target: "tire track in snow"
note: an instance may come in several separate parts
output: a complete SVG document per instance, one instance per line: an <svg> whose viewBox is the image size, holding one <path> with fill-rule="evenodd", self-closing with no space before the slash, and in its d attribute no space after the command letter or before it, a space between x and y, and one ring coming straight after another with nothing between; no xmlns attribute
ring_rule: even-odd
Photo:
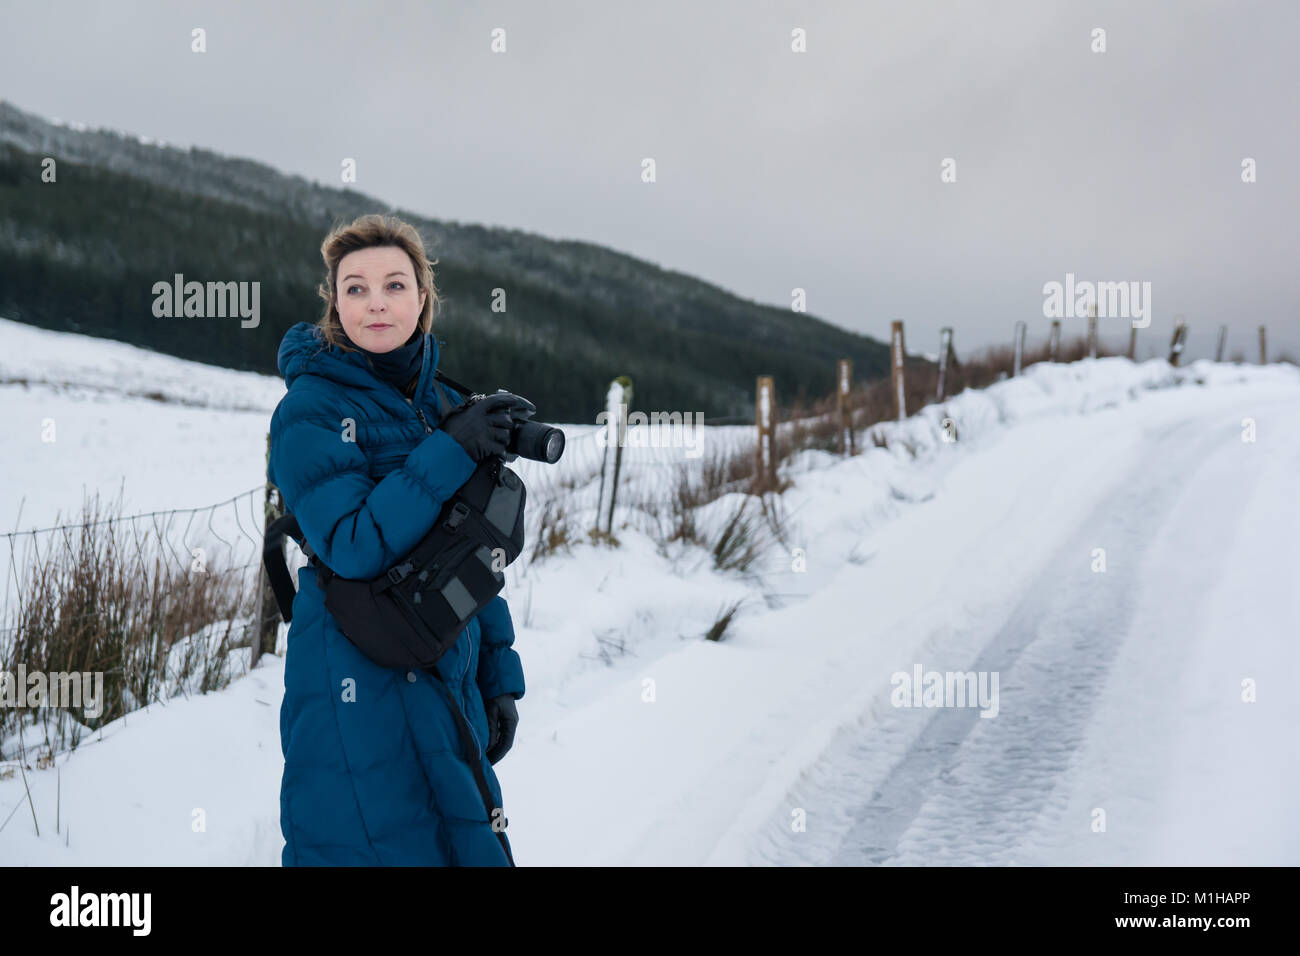
<svg viewBox="0 0 1300 956"><path fill-rule="evenodd" d="M1177 503L1179 490L1215 449L1224 448L1223 430L1206 430L1204 421L1191 419L1153 438L1144 466L1130 473L1057 551L974 663L962 668L933 658L921 662L926 670L969 670L1000 673L999 714L993 719L981 718L979 708L891 709L885 721L927 720L925 728L864 804L851 811L852 824L827 863L837 865L1013 863L1019 836L1034 825L1082 739L1113 659L1127 633L1143 583L1137 572L1163 521ZM1091 552L1096 547L1106 548L1107 573L1091 572ZM869 736L856 746L866 762L875 742Z"/></svg>

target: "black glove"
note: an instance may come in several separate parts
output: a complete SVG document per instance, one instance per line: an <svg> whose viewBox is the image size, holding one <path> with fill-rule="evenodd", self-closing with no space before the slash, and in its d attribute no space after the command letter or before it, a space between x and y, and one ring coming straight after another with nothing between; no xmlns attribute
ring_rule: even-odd
<svg viewBox="0 0 1300 956"><path fill-rule="evenodd" d="M531 402L525 398L507 392L515 401L509 410L512 417L516 422L522 422L530 419L537 411L536 406Z"/></svg>
<svg viewBox="0 0 1300 956"><path fill-rule="evenodd" d="M518 715L514 695L506 694L484 701L489 731L489 741L486 753L490 763L494 765L511 749L518 721Z"/></svg>
<svg viewBox="0 0 1300 956"><path fill-rule="evenodd" d="M528 400L520 396L515 395L516 403L510 406L508 410L516 426L529 420L536 413L536 406ZM512 463L519 457L517 453L508 452L501 457L507 463Z"/></svg>
<svg viewBox="0 0 1300 956"><path fill-rule="evenodd" d="M507 392L499 392L482 398L468 401L450 410L440 424L440 428L458 442L476 463L492 455L505 455L514 422L511 411L522 407L518 403L526 401Z"/></svg>

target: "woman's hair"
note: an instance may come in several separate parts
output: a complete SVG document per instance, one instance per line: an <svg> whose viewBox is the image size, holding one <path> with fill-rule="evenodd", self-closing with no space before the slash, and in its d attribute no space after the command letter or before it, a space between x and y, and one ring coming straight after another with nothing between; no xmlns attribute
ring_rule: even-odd
<svg viewBox="0 0 1300 956"><path fill-rule="evenodd" d="M322 243L321 252L327 271L326 281L317 290L326 303L324 315L317 323L329 344L347 351L355 350L348 344L338 313L336 295L339 264L348 253L367 248L393 246L405 251L411 260L417 289L426 293L426 300L417 322L418 331L425 334L432 330L435 303L441 302L434 284L432 264L427 256L422 238L414 227L397 217L372 214L357 218L348 225L334 228Z"/></svg>

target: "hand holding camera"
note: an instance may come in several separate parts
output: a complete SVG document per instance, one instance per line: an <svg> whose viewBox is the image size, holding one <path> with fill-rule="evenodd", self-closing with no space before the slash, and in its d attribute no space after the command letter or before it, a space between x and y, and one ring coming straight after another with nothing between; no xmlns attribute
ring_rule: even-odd
<svg viewBox="0 0 1300 956"><path fill-rule="evenodd" d="M534 403L503 388L490 395L474 394L464 403L450 410L443 419L440 427L455 439L476 462L495 455L509 462L520 456L553 464L561 456L564 446L564 436L561 430L552 426L530 421L536 410Z"/></svg>
<svg viewBox="0 0 1300 956"><path fill-rule="evenodd" d="M509 393L498 392L491 396L473 395L464 403L451 409L443 418L440 427L461 445L476 463L492 455L504 456L514 423L513 410L523 408L517 403L526 401Z"/></svg>

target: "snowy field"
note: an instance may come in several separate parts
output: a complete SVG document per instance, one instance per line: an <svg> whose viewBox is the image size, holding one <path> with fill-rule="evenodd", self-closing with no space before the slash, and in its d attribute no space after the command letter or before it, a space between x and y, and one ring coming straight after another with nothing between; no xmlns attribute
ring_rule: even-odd
<svg viewBox="0 0 1300 956"><path fill-rule="evenodd" d="M528 686L514 749L497 767L518 865L1300 864L1300 828L1288 806L1300 780L1294 729L1300 722L1295 542L1299 541L1300 375L1295 368L1102 360L1030 367L1026 374L880 427L891 441L851 459L807 451L787 465L786 507L807 565L776 548L750 577L716 572L698 547L662 555L648 536L623 527L618 551L580 544L572 555L509 570L507 591ZM99 340L0 322L0 396L6 405L0 531L38 529L79 508L84 491L122 492L126 513L207 506L262 487L268 415L285 389L277 379L202 366ZM172 700L118 720L46 769L19 775L0 780L0 865L278 865L282 657L271 655L221 693ZM978 707L896 707L895 675L915 670L997 675L996 717L982 718ZM579 472L597 460L591 425L570 426L565 466ZM700 639L725 604L744 602L723 643ZM710 441L739 441L747 429L708 429ZM682 454L682 449L644 449L644 463ZM206 832L191 831L196 807L206 812ZM58 439L41 441L50 418ZM948 417L958 440L943 441Z"/></svg>

